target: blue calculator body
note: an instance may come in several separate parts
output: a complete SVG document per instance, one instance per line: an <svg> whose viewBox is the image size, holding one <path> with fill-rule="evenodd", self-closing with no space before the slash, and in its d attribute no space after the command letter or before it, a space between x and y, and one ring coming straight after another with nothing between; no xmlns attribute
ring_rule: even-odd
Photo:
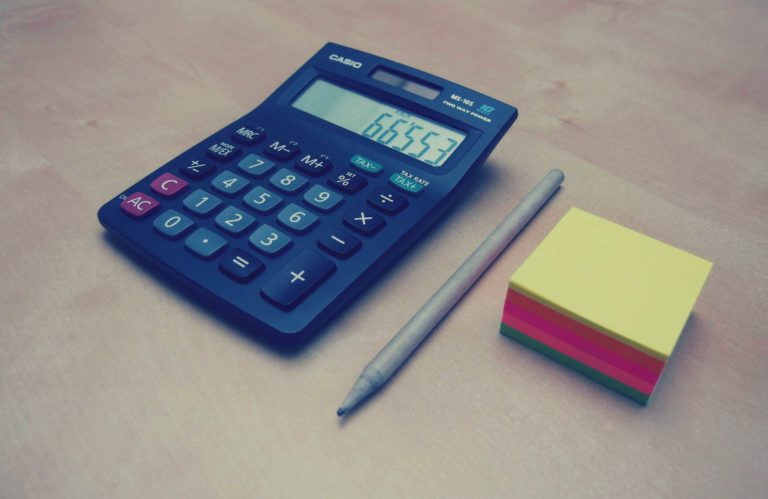
<svg viewBox="0 0 768 499"><path fill-rule="evenodd" d="M327 44L257 108L195 145L107 202L97 214L102 225L127 245L202 295L202 300L221 313L246 321L256 334L298 341L321 326L399 257L439 217L472 171L481 165L518 115L516 108L443 79L373 55L334 44Z"/></svg>

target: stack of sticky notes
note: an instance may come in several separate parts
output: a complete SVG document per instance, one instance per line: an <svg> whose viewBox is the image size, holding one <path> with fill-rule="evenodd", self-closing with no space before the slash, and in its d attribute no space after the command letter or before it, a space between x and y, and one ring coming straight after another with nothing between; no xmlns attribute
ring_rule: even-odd
<svg viewBox="0 0 768 499"><path fill-rule="evenodd" d="M598 381L643 404L647 403L671 354L712 266L711 262L576 208L572 208L510 278L500 332Z"/></svg>

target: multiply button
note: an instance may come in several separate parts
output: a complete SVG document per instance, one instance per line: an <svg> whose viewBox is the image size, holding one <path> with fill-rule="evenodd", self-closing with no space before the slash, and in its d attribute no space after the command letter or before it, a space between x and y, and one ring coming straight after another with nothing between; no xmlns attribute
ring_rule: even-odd
<svg viewBox="0 0 768 499"><path fill-rule="evenodd" d="M298 142L291 140L288 141L274 140L265 147L263 151L265 154L277 160L284 161L291 159L299 153L299 146Z"/></svg>
<svg viewBox="0 0 768 499"><path fill-rule="evenodd" d="M379 231L385 224L384 218L371 210L371 209L360 206L358 206L349 211L344 217L344 223L356 231L364 235L372 235Z"/></svg>
<svg viewBox="0 0 768 499"><path fill-rule="evenodd" d="M329 259L310 249L304 249L267 281L261 289L262 294L270 301L276 305L286 309L293 308L301 301L314 289L334 272L336 268L335 264Z"/></svg>
<svg viewBox="0 0 768 499"><path fill-rule="evenodd" d="M170 173L166 172L156 179L150 184L152 190L161 195L167 197L171 197L175 195L186 188L189 183Z"/></svg>
<svg viewBox="0 0 768 499"><path fill-rule="evenodd" d="M368 203L387 214L392 215L399 213L401 211L408 205L408 201L406 197L389 189L380 187L373 190L368 197Z"/></svg>

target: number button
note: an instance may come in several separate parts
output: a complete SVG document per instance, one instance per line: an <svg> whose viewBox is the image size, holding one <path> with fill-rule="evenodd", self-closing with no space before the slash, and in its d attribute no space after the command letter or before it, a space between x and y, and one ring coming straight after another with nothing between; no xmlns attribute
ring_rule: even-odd
<svg viewBox="0 0 768 499"><path fill-rule="evenodd" d="M288 193L292 193L298 191L306 184L307 180L306 178L291 171L285 168L282 168L270 178L270 184L278 189Z"/></svg>
<svg viewBox="0 0 768 499"><path fill-rule="evenodd" d="M212 185L215 190L229 196L233 196L240 192L248 186L249 182L244 178L230 171L225 171L216 176L212 181Z"/></svg>
<svg viewBox="0 0 768 499"><path fill-rule="evenodd" d="M267 255L272 256L276 256L288 247L292 242L291 238L284 233L267 224L262 224L249 238L249 242L254 248Z"/></svg>
<svg viewBox="0 0 768 499"><path fill-rule="evenodd" d="M238 164L238 168L242 171L254 177L260 177L266 174L274 168L275 164L274 162L261 157L255 154L247 154Z"/></svg>
<svg viewBox="0 0 768 499"><path fill-rule="evenodd" d="M120 207L125 213L135 218L142 218L158 207L160 203L150 196L142 192L136 192L126 197L121 203Z"/></svg>
<svg viewBox="0 0 768 499"><path fill-rule="evenodd" d="M372 235L379 231L386 223L383 217L377 214L371 210L361 206L359 206L349 211L344 217L344 223L356 231L364 235Z"/></svg>
<svg viewBox="0 0 768 499"><path fill-rule="evenodd" d="M244 198L244 201L248 207L262 214L265 214L271 211L282 203L282 198L276 194L275 194L260 186L257 186L246 194Z"/></svg>
<svg viewBox="0 0 768 499"><path fill-rule="evenodd" d="M215 218L215 222L218 227L227 232L234 235L239 235L255 222L255 218L232 206L228 206Z"/></svg>
<svg viewBox="0 0 768 499"><path fill-rule="evenodd" d="M192 179L200 179L205 177L212 173L216 170L215 166L209 163L196 159L189 160L180 166L179 171L182 175Z"/></svg>
<svg viewBox="0 0 768 499"><path fill-rule="evenodd" d="M213 144L206 150L206 154L213 159L221 161L228 161L238 156L241 151L234 145L225 141L221 141Z"/></svg>
<svg viewBox="0 0 768 499"><path fill-rule="evenodd" d="M180 236L194 225L193 221L189 218L174 210L167 210L155 219L153 223L154 228L161 234L166 237L173 239Z"/></svg>
<svg viewBox="0 0 768 499"><path fill-rule="evenodd" d="M202 216L208 215L221 205L221 199L201 189L197 189L189 195L183 200L183 204L186 209L197 215Z"/></svg>
<svg viewBox="0 0 768 499"><path fill-rule="evenodd" d="M265 154L275 159L282 161L286 161L292 158L298 154L300 149L298 142L291 140L288 141L274 140L265 147L263 151Z"/></svg>
<svg viewBox="0 0 768 499"><path fill-rule="evenodd" d="M287 309L293 308L321 283L329 277L336 269L335 264L329 259L310 249L304 249L267 281L261 289L262 294L275 305Z"/></svg>
<svg viewBox="0 0 768 499"><path fill-rule="evenodd" d="M373 190L367 199L369 204L383 212L390 215L396 214L403 210L408 205L408 201L406 197L389 189L379 187Z"/></svg>
<svg viewBox="0 0 768 499"><path fill-rule="evenodd" d="M319 247L334 256L341 258L347 258L358 250L362 243L350 233L338 227L331 226L326 229L318 239L318 243Z"/></svg>
<svg viewBox="0 0 768 499"><path fill-rule="evenodd" d="M355 193L364 187L367 183L366 179L352 171L348 171L338 175L329 179L328 182L331 186L343 192L350 193Z"/></svg>
<svg viewBox="0 0 768 499"><path fill-rule="evenodd" d="M295 204L291 203L282 210L277 216L279 222L286 227L298 233L302 233L308 231L318 220L318 216Z"/></svg>
<svg viewBox="0 0 768 499"><path fill-rule="evenodd" d="M264 128L260 127L250 127L242 126L234 131L231 136L232 140L248 146L253 146L262 140L266 137Z"/></svg>
<svg viewBox="0 0 768 499"><path fill-rule="evenodd" d="M303 197L304 201L308 204L323 212L329 212L339 206L343 201L343 197L322 187L319 185L315 185L305 193Z"/></svg>
<svg viewBox="0 0 768 499"><path fill-rule="evenodd" d="M264 269L264 264L250 253L240 249L235 248L230 250L222 259L219 267L222 272L229 277L241 283L248 282L260 272Z"/></svg>
<svg viewBox="0 0 768 499"><path fill-rule="evenodd" d="M172 197L174 196L187 187L188 183L173 174L166 172L156 179L150 184L151 189L162 196L168 197Z"/></svg>
<svg viewBox="0 0 768 499"><path fill-rule="evenodd" d="M324 154L317 156L306 154L295 162L295 167L299 170L314 176L318 176L326 172L331 169L333 165L332 162L328 156Z"/></svg>
<svg viewBox="0 0 768 499"><path fill-rule="evenodd" d="M199 257L205 259L209 259L213 257L227 246L226 240L217 234L205 228L199 228L190 235L185 241L185 247L194 254Z"/></svg>

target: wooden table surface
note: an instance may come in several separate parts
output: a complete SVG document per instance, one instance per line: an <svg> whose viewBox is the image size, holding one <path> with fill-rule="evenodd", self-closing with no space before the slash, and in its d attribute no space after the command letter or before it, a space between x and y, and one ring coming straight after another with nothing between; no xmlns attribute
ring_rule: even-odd
<svg viewBox="0 0 768 499"><path fill-rule="evenodd" d="M565 496L764 497L768 488L768 117L768 3L756 1L623 1L341 2L6 0L0 4L0 381L0 497L550 497ZM520 117L445 220L304 349L289 355L272 350L196 304L106 238L95 216L101 204L184 149L253 108L327 41L335 41L435 73L520 107ZM713 261L715 266L651 404L645 408L497 334L507 279L571 205L601 215ZM565 186L380 395L343 423L334 411L363 366L549 168L565 170Z"/></svg>

